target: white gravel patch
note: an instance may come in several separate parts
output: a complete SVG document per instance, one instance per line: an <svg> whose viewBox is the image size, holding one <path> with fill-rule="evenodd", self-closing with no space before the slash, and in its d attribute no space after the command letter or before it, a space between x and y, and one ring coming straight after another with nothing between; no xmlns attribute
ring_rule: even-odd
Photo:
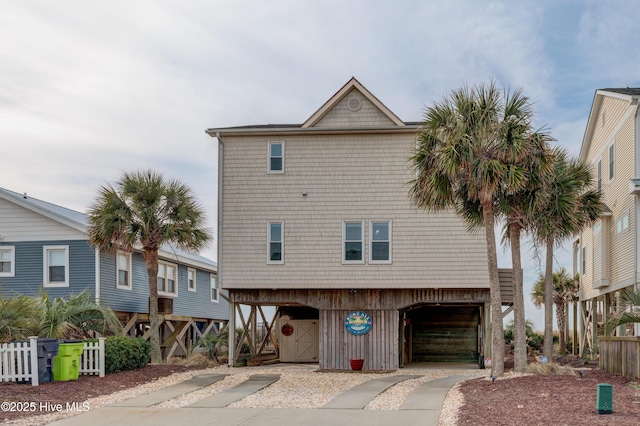
<svg viewBox="0 0 640 426"><path fill-rule="evenodd" d="M345 391L368 380L396 375L419 375L423 377L403 381L391 387L371 401L365 408L369 410L398 410L410 393L427 381L453 375L463 375L479 377L488 375L486 370L413 369L407 368L387 373L347 372L317 372L317 365L285 364L265 367L235 368L224 366L173 374L143 385L110 394L88 399L87 404L92 410L156 391L189 379L194 376L208 374L229 374L226 378L202 389L181 396L157 405L162 408L176 408L183 407L237 385L253 374L280 374L280 379L266 388L230 405L229 408L318 408ZM457 409L463 404L462 396L455 385L450 391L445 400L441 414L439 425L455 425ZM64 412L16 420L8 424L21 425L39 425L48 423L77 413Z"/></svg>

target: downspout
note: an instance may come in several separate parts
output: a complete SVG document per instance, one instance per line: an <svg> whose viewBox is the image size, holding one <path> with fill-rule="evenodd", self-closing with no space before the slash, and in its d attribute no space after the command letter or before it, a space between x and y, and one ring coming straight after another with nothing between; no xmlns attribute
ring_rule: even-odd
<svg viewBox="0 0 640 426"><path fill-rule="evenodd" d="M638 215L640 211L640 196L634 194L634 247L635 251L634 272L634 291L640 291L639 274L638 276L640 261L639 259L640 255L640 231L638 221ZM636 110L634 118L635 123L634 130L634 179L640 177L640 111L640 104L637 97L633 100L636 102ZM636 323L634 326L634 336L640 336L640 324Z"/></svg>
<svg viewBox="0 0 640 426"><path fill-rule="evenodd" d="M94 266L95 274L95 300L96 304L100 304L100 252L98 248L94 248L95 260L95 268Z"/></svg>

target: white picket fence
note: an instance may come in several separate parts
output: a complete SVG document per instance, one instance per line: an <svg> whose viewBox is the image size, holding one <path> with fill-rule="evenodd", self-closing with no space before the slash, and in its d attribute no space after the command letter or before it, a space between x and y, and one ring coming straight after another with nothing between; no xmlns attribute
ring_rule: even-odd
<svg viewBox="0 0 640 426"><path fill-rule="evenodd" d="M9 381L26 382L30 380L33 386L39 386L38 365L37 337L30 337L28 342L17 342L2 344L0 346L0 382ZM103 378L105 374L105 361L104 338L100 337L97 342L84 342L83 352L80 359L79 374L86 375L98 375Z"/></svg>

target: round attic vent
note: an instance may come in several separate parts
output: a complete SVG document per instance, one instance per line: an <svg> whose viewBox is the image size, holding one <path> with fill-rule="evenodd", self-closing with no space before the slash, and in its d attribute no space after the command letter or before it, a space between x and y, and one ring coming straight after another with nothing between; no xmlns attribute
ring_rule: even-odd
<svg viewBox="0 0 640 426"><path fill-rule="evenodd" d="M351 97L347 102L348 109L351 111L358 111L361 107L361 100L355 97Z"/></svg>

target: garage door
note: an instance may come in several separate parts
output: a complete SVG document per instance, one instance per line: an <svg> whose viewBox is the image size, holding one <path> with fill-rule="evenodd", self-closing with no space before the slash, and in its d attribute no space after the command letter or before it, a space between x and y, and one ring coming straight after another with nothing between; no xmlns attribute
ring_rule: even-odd
<svg viewBox="0 0 640 426"><path fill-rule="evenodd" d="M478 339L479 307L475 306L428 306L407 313L410 320L412 362L476 362L478 358Z"/></svg>

